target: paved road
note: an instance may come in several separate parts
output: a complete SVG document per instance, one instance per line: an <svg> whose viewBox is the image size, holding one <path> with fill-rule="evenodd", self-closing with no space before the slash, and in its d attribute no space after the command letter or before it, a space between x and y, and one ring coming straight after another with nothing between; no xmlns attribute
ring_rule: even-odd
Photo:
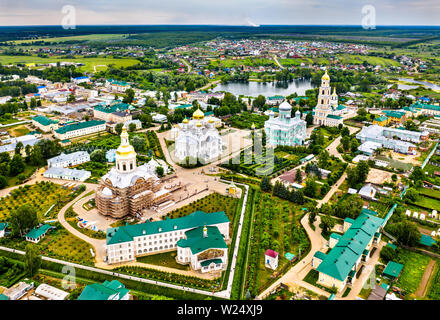
<svg viewBox="0 0 440 320"><path fill-rule="evenodd" d="M190 73L192 69L192 66L184 59L179 59L186 65L187 69L187 73Z"/></svg>

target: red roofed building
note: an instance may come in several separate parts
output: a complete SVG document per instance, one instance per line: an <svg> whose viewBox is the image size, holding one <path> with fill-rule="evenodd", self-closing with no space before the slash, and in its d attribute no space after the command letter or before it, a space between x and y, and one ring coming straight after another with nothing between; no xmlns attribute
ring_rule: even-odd
<svg viewBox="0 0 440 320"><path fill-rule="evenodd" d="M265 252L265 265L266 267L271 269L276 270L278 266L278 252L277 252L273 250L269 249Z"/></svg>

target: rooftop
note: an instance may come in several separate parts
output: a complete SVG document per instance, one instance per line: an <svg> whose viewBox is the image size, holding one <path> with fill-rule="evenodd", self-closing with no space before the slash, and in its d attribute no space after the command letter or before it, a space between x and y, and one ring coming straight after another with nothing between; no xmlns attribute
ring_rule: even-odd
<svg viewBox="0 0 440 320"><path fill-rule="evenodd" d="M64 126L56 130L55 131L55 132L60 134L64 134L68 132L74 131L91 127L105 124L105 120L89 120L91 121L86 121L73 124Z"/></svg>

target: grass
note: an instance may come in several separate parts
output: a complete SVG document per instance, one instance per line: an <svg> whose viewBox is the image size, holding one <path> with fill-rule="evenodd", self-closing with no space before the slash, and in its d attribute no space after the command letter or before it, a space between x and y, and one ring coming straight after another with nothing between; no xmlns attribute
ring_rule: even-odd
<svg viewBox="0 0 440 320"><path fill-rule="evenodd" d="M12 126L7 129L8 134L13 137L17 137L26 135L31 131L24 125L18 125L16 126Z"/></svg>
<svg viewBox="0 0 440 320"><path fill-rule="evenodd" d="M70 41L83 41L106 40L116 40L125 38L127 36L124 34L90 34L88 35L72 36L60 37L44 38L44 37L36 39L18 40L12 42L15 44L27 44L32 45L32 42L39 41L54 43Z"/></svg>
<svg viewBox="0 0 440 320"><path fill-rule="evenodd" d="M17 189L12 190L8 196L1 198L0 203L0 221L4 221L9 215L13 211L21 206L26 204L30 205L36 209L38 215L42 217L51 206L56 203L61 202L71 194L71 190L64 189L59 185L49 182L43 182L30 185L21 186Z"/></svg>
<svg viewBox="0 0 440 320"><path fill-rule="evenodd" d="M46 64L56 62L66 62L81 63L85 65L78 68L82 71L89 72L94 72L94 66L105 66L100 68L96 71L105 71L109 65L115 65L116 68L132 66L139 63L139 60L131 58L111 58L109 57L85 58L81 56L76 56L73 60L72 58L58 57L54 57L44 58L36 56L10 56L0 55L0 60L1 64Z"/></svg>
<svg viewBox="0 0 440 320"><path fill-rule="evenodd" d="M404 266L401 274L397 281L397 286L404 290L407 294L413 294L417 289L422 278L427 265L428 265L430 258L421 254L417 253L401 248L400 247L396 263L397 262L403 264Z"/></svg>
<svg viewBox="0 0 440 320"><path fill-rule="evenodd" d="M137 257L136 260L138 262L155 265L167 267L182 270L190 270L190 267L187 265L183 265L176 262L177 251L173 251L169 252L151 255L141 257Z"/></svg>
<svg viewBox="0 0 440 320"><path fill-rule="evenodd" d="M440 300L440 268L437 260L433 273L431 276L430 282L428 290L426 297L433 300Z"/></svg>
<svg viewBox="0 0 440 320"><path fill-rule="evenodd" d="M25 167L23 172L21 173L27 177L30 177L37 168L36 166L32 166L25 163ZM7 182L9 187L14 186L21 183L18 177L18 174L17 176L7 177L6 176Z"/></svg>

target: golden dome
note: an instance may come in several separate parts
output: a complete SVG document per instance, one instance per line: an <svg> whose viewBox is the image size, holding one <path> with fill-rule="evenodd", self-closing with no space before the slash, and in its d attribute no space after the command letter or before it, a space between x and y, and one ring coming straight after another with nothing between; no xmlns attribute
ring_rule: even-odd
<svg viewBox="0 0 440 320"><path fill-rule="evenodd" d="M204 113L199 109L197 109L193 114L193 119L203 119L204 117Z"/></svg>
<svg viewBox="0 0 440 320"><path fill-rule="evenodd" d="M330 78L327 72L327 70L325 70L325 74L322 76L322 80L330 80Z"/></svg>
<svg viewBox="0 0 440 320"><path fill-rule="evenodd" d="M198 127L202 127L202 124L199 120L196 125Z"/></svg>
<svg viewBox="0 0 440 320"><path fill-rule="evenodd" d="M184 125L185 124L189 123L189 121L186 117L183 121Z"/></svg>
<svg viewBox="0 0 440 320"><path fill-rule="evenodd" d="M210 123L214 123L215 122L213 118L212 117L211 115L208 121Z"/></svg>
<svg viewBox="0 0 440 320"><path fill-rule="evenodd" d="M336 87L334 87L334 90L332 96L337 96L336 89Z"/></svg>
<svg viewBox="0 0 440 320"><path fill-rule="evenodd" d="M251 130L254 130L256 127L254 121L251 126Z"/></svg>

